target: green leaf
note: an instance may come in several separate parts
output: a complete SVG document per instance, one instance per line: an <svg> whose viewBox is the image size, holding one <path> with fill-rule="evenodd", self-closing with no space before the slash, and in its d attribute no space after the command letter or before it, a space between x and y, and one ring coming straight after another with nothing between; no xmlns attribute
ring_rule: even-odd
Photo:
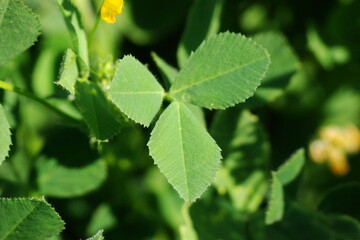
<svg viewBox="0 0 360 240"><path fill-rule="evenodd" d="M38 17L32 13L32 11L27 7L19 0L0 0L0 33L0 67L30 47L35 42L37 38L40 33L40 23Z"/></svg>
<svg viewBox="0 0 360 240"><path fill-rule="evenodd" d="M99 230L94 236L86 240L104 240L105 239L102 234L103 234L103 230Z"/></svg>
<svg viewBox="0 0 360 240"><path fill-rule="evenodd" d="M222 164L217 174L217 177L214 183L220 194L228 193L234 207L243 212L253 212L257 210L266 196L268 183L267 177L269 170L270 145L265 132L257 116L252 114L246 110L242 110L236 107L230 108L224 111L217 111L214 117L213 123L211 127L211 134L214 138L221 148L224 159Z"/></svg>
<svg viewBox="0 0 360 240"><path fill-rule="evenodd" d="M55 89L54 84L55 80L54 76L56 75L57 67L56 65L58 56L58 52L51 48L47 48L43 47L39 52L39 55L35 64L33 70L31 78L31 85L34 93L38 96L44 98L49 96L54 95Z"/></svg>
<svg viewBox="0 0 360 240"><path fill-rule="evenodd" d="M159 69L162 76L166 85L166 86L170 86L174 81L177 74L178 74L178 70L169 64L161 58L154 52L152 52L151 55L158 68Z"/></svg>
<svg viewBox="0 0 360 240"><path fill-rule="evenodd" d="M247 223L241 213L235 209L223 198L218 198L202 199L191 206L190 210L190 214L193 224L195 230L198 236L199 240L207 239L208 240L221 240L244 240L249 239L247 236Z"/></svg>
<svg viewBox="0 0 360 240"><path fill-rule="evenodd" d="M179 101L187 102L207 108L212 109L224 109L244 101L251 96L259 85L266 72L270 62L270 58L265 49L241 35L227 32L215 36L204 42L190 57L186 65L182 68L170 90L170 96Z"/></svg>
<svg viewBox="0 0 360 240"><path fill-rule="evenodd" d="M277 173L273 173L272 178L272 180L270 198L266 214L266 218L265 220L266 224L272 224L282 219L284 211L284 204L283 187L281 183L276 174Z"/></svg>
<svg viewBox="0 0 360 240"><path fill-rule="evenodd" d="M114 104L108 100L104 93L100 87L94 83L87 81L77 81L75 87L75 96L77 104L85 120L95 137L100 140L104 140L109 139L115 135L119 133L123 126L123 120L121 114Z"/></svg>
<svg viewBox="0 0 360 240"><path fill-rule="evenodd" d="M326 240L332 239L341 240L351 240L360 239L360 225L358 221L350 217L342 215L336 215L322 214L317 211L299 206L293 203L291 203L286 206L287 210L282 221L278 223L270 225L265 225L262 214L251 220L249 232L252 234L251 239L262 240L286 240L290 239L297 240L311 239ZM299 232L301 229L301 235Z"/></svg>
<svg viewBox="0 0 360 240"><path fill-rule="evenodd" d="M80 196L92 191L100 186L105 179L107 174L106 163L102 160L98 160L82 168L69 168L62 166L54 159L47 159L43 158L38 161L37 166L38 175L37 180L38 187L42 194L48 196L64 198Z"/></svg>
<svg viewBox="0 0 360 240"><path fill-rule="evenodd" d="M160 117L153 130L148 144L150 153L154 160L162 172L184 200L190 202L195 201L206 189L214 178L221 159L220 149L199 121L187 107L182 102L173 102L163 113Z"/></svg>
<svg viewBox="0 0 360 240"><path fill-rule="evenodd" d="M8 199L0 198L0 239L13 240L43 240L59 233L64 229L64 223L60 217L46 201L42 199Z"/></svg>
<svg viewBox="0 0 360 240"><path fill-rule="evenodd" d="M305 162L305 154L304 149L299 149L293 154L287 162L278 169L276 173L278 178L280 181L284 186L293 181L298 175L300 173Z"/></svg>
<svg viewBox="0 0 360 240"><path fill-rule="evenodd" d="M110 229L113 227L117 224L117 220L109 204L104 203L97 207L94 211L86 231L89 235L95 233L99 229L106 229L104 230Z"/></svg>
<svg viewBox="0 0 360 240"><path fill-rule="evenodd" d="M78 57L77 60L78 68L80 69L81 75L88 76L89 74L89 57L87 40L86 33L82 24L80 14L77 8L68 0L57 0L58 5L63 16L71 37L72 42L74 51Z"/></svg>
<svg viewBox="0 0 360 240"><path fill-rule="evenodd" d="M6 118L4 109L3 108L1 104L0 105L0 166L5 159L8 155L8 153L10 149L11 141L11 137L10 126Z"/></svg>
<svg viewBox="0 0 360 240"><path fill-rule="evenodd" d="M265 77L262 81L261 86L257 90L253 98L249 99L249 102L244 103L247 105L253 105L257 106L274 100L283 94L291 78L292 78L299 68L299 61L296 54L287 41L285 37L281 33L275 32L267 32L255 35L253 39L256 43L261 44L267 50L271 57L271 63Z"/></svg>
<svg viewBox="0 0 360 240"><path fill-rule="evenodd" d="M79 76L78 68L76 64L76 56L74 52L70 49L69 48L66 52L62 61L60 70L59 79L57 83L58 84L67 90L73 95L75 95L75 85L76 81Z"/></svg>
<svg viewBox="0 0 360 240"><path fill-rule="evenodd" d="M110 87L110 95L113 101L121 111L125 113L128 117L139 123L143 124L145 126L149 126L151 122L160 108L164 94L164 90L148 69L132 56L125 56L118 65Z"/></svg>
<svg viewBox="0 0 360 240"><path fill-rule="evenodd" d="M195 50L201 43L204 40L214 35L219 31L220 27L220 20L222 9L224 2L223 0L195 0L190 10L185 29L180 42L177 52L177 58L180 67L184 66L189 57L191 52Z"/></svg>

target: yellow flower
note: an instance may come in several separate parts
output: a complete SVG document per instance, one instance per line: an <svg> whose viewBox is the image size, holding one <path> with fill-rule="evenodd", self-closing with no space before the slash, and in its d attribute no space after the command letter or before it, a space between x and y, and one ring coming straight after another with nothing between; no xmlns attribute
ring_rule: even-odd
<svg viewBox="0 0 360 240"><path fill-rule="evenodd" d="M352 125L342 127L340 126L328 126L324 127L319 130L319 138L315 140L311 143L309 147L309 151L311 158L314 162L319 163L327 162L331 170L334 174L339 176L347 174L350 169L349 163L348 162L347 155L351 154L355 154L360 152L360 130L356 126Z"/></svg>
<svg viewBox="0 0 360 240"><path fill-rule="evenodd" d="M115 23L116 21L116 20L115 16L120 15L122 11L123 5L123 0L104 0L100 13L101 13L101 17L105 22L110 23Z"/></svg>

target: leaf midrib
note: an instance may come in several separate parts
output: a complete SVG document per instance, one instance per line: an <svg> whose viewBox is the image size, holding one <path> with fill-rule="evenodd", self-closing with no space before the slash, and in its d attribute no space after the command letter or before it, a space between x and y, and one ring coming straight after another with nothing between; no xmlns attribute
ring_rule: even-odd
<svg viewBox="0 0 360 240"><path fill-rule="evenodd" d="M125 95L136 94L147 94L156 95L154 94L159 95L164 95L164 92L162 91L156 92L158 91L154 92L156 91L152 92L147 92L149 91L145 92L127 92L115 91L111 91L111 94L121 94Z"/></svg>
<svg viewBox="0 0 360 240"><path fill-rule="evenodd" d="M38 206L39 206L40 202L37 202L37 203L31 211L20 220L21 221L16 224L15 225L1 240L6 240L8 236L12 233L13 233L13 232L17 227L23 223L25 219L31 215Z"/></svg>
<svg viewBox="0 0 360 240"><path fill-rule="evenodd" d="M219 73L209 77L203 79L203 80L195 82L182 88L178 89L174 91L170 91L171 96L172 95L176 93L192 87L203 83L207 81L210 81L220 76L225 75L234 71L238 70L256 62L268 58L268 56L266 56L249 62L245 64L242 64L230 69ZM180 74L179 72L179 76L181 76ZM179 79L175 80L178 81L178 80Z"/></svg>
<svg viewBox="0 0 360 240"><path fill-rule="evenodd" d="M177 105L178 116L179 128L179 133L181 148L181 158L183 161L184 172L186 187L187 196L188 200L190 198L188 181L187 177L186 164L184 152L182 130L182 124L180 113L180 104L182 103L176 103Z"/></svg>

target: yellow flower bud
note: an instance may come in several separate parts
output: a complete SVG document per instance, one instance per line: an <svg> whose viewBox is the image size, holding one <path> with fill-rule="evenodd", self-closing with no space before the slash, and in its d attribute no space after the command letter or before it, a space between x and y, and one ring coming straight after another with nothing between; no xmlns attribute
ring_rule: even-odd
<svg viewBox="0 0 360 240"><path fill-rule="evenodd" d="M123 0L104 0L100 13L101 13L101 17L105 22L110 23L115 23L116 21L116 20L115 16L120 15L122 11L123 5Z"/></svg>

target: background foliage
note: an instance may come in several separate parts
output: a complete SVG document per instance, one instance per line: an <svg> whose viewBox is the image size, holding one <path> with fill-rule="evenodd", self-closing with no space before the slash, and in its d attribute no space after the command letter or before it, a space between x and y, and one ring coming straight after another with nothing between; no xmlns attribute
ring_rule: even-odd
<svg viewBox="0 0 360 240"><path fill-rule="evenodd" d="M154 239L257 239L334 239L345 240L360 239L359 181L360 117L359 47L360 31L360 2L355 0L331 0L324 4L311 1L190 0L176 1L154 0L126 0L123 12L112 25L101 21L92 39L88 39L102 0L82 1L2 0L0 7L0 88L0 131L0 239ZM351 134L340 140L340 150L331 148L339 157L330 157L323 164L310 152L315 140L334 139L323 130L325 126L334 126L332 133L349 126ZM45 100L47 104L39 104L39 99Z"/></svg>

